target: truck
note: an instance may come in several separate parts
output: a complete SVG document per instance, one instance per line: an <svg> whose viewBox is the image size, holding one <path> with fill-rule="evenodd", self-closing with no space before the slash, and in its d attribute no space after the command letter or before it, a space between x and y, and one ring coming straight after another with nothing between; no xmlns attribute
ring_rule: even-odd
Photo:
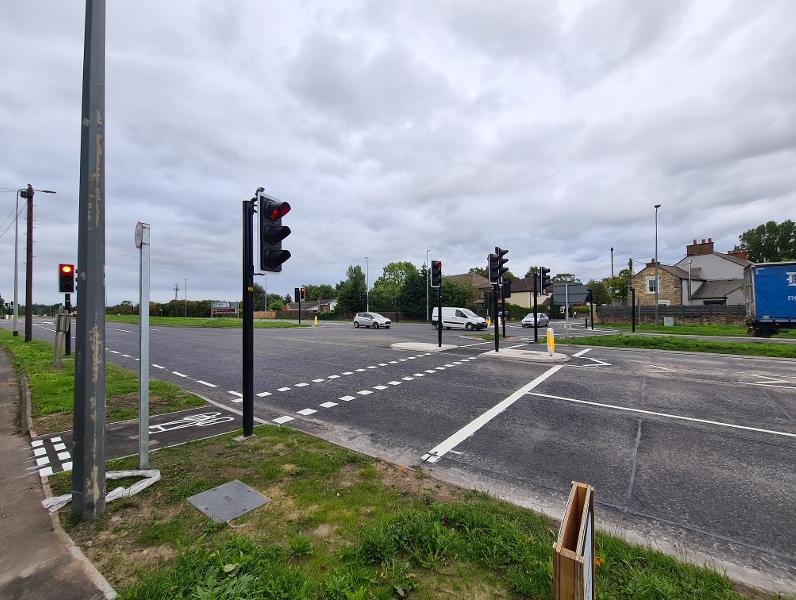
<svg viewBox="0 0 796 600"><path fill-rule="evenodd" d="M782 329L796 328L796 260L790 261L752 264L746 268L746 287L748 294L747 326L749 334L758 337L769 337Z"/></svg>

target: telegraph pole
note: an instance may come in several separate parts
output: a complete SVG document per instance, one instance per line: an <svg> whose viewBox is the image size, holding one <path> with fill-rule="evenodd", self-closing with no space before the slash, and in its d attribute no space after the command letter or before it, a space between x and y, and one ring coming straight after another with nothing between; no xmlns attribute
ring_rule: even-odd
<svg viewBox="0 0 796 600"><path fill-rule="evenodd" d="M82 103L78 249L78 312L76 339L72 493L72 513L85 520L94 520L103 514L105 509L105 299L105 138L105 0L86 0Z"/></svg>
<svg viewBox="0 0 796 600"><path fill-rule="evenodd" d="M26 284L25 288L26 294L25 317L25 342L31 341L32 337L32 294L33 266L33 208L34 190L29 183L26 190L27 198L27 228L26 251Z"/></svg>

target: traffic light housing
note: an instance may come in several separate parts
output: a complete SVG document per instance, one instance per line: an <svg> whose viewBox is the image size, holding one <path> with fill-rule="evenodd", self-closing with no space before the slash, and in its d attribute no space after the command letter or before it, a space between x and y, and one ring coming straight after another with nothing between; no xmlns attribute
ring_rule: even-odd
<svg viewBox="0 0 796 600"><path fill-rule="evenodd" d="M492 285L498 283L499 276L498 267L498 259L496 255L491 253L488 257L488 261L489 281Z"/></svg>
<svg viewBox="0 0 796 600"><path fill-rule="evenodd" d="M509 269L503 265L508 263L508 258L504 258L508 251L499 247L495 247L495 254L497 258L497 270L498 280L503 277L503 276Z"/></svg>
<svg viewBox="0 0 796 600"><path fill-rule="evenodd" d="M291 209L290 204L258 191L259 205L260 237L260 271L275 272L281 272L283 263L290 258L291 252L282 249L282 242L291 232L290 228L282 225L282 219Z"/></svg>
<svg viewBox="0 0 796 600"><path fill-rule="evenodd" d="M301 301L301 302L305 301L305 288L303 287L296 287L294 290L294 301L298 302Z"/></svg>
<svg viewBox="0 0 796 600"><path fill-rule="evenodd" d="M540 280L541 290L543 291L551 285L550 274L550 269L545 267L540 267L539 271L540 273Z"/></svg>
<svg viewBox="0 0 796 600"><path fill-rule="evenodd" d="M436 288L440 287L442 284L442 261L431 261L431 287Z"/></svg>
<svg viewBox="0 0 796 600"><path fill-rule="evenodd" d="M63 264L59 264L58 274L59 292L62 293L73 293L75 290L75 270L73 264Z"/></svg>
<svg viewBox="0 0 796 600"><path fill-rule="evenodd" d="M512 289L511 282L508 281L504 281L502 290L504 299L510 297L512 293Z"/></svg>

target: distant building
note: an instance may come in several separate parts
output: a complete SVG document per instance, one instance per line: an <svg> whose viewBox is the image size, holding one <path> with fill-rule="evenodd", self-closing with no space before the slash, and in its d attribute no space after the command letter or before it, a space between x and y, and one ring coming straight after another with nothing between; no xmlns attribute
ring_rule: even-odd
<svg viewBox="0 0 796 600"><path fill-rule="evenodd" d="M484 304L485 299L492 289L492 285L485 277L473 272L467 272L469 273L443 276L443 280L450 280L473 285L477 289L478 293L475 303L480 305Z"/></svg>
<svg viewBox="0 0 796 600"><path fill-rule="evenodd" d="M512 290L511 295L506 298L506 302L520 306L529 309L533 307L533 278L525 278L514 281L511 285ZM551 296L542 292L537 293L537 305L540 306Z"/></svg>
<svg viewBox="0 0 796 600"><path fill-rule="evenodd" d="M327 313L334 312L336 307L337 301L332 299L333 300L327 300L307 301L301 302L301 308L302 312L310 312ZM285 310L290 311L299 311L299 302L291 302L286 305Z"/></svg>
<svg viewBox="0 0 796 600"><path fill-rule="evenodd" d="M740 305L747 303L744 292L744 269L751 264L745 251L735 250L726 253L714 252L714 242L709 238L698 243L696 239L686 247L686 256L674 265L658 264L660 285L659 302L663 305ZM654 259L633 277L632 284L636 291L637 300L643 305L655 306L655 264Z"/></svg>

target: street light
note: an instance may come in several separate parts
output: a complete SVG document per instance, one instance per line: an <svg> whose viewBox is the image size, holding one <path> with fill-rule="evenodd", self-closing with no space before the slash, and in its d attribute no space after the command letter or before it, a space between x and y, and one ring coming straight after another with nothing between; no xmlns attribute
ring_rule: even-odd
<svg viewBox="0 0 796 600"><path fill-rule="evenodd" d="M659 326L659 279L658 256L658 210L661 206L661 204L654 205L655 211L655 325Z"/></svg>
<svg viewBox="0 0 796 600"><path fill-rule="evenodd" d="M184 317L187 317L187 279L184 278Z"/></svg>
<svg viewBox="0 0 796 600"><path fill-rule="evenodd" d="M25 188L16 190L15 235L14 248L15 246L14 261L14 310L12 318L13 325L12 326L14 336L18 336L18 232L19 200L21 195L28 203L28 230L27 245L28 253L26 269L26 319L31 320L33 314L29 314L32 310L32 248L33 210L32 201L34 192L38 192L50 194L54 194L57 192L50 190L34 190L30 184ZM27 331L28 327L26 324L26 341L28 341Z"/></svg>
<svg viewBox="0 0 796 600"><path fill-rule="evenodd" d="M427 319L425 319L429 322L430 318L429 293L429 271L428 267L430 248L426 252L425 270L426 278L426 296L427 312L426 310Z"/></svg>
<svg viewBox="0 0 796 600"><path fill-rule="evenodd" d="M369 271L368 258L369 257L365 256L366 264L366 312L369 312L369 274L368 276Z"/></svg>

